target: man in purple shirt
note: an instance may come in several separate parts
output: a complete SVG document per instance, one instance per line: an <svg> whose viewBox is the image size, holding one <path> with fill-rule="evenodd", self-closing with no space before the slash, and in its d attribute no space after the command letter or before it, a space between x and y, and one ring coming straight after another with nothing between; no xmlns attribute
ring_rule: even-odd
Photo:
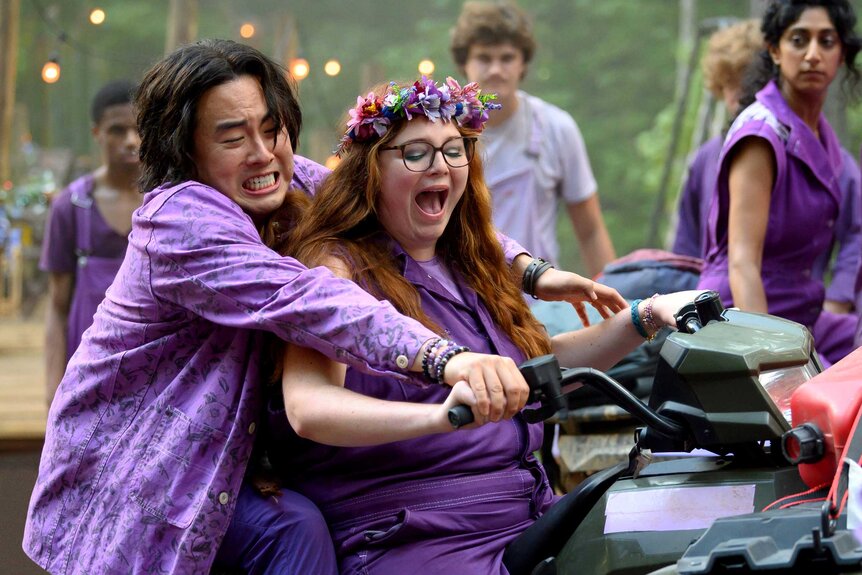
<svg viewBox="0 0 862 575"><path fill-rule="evenodd" d="M281 498L258 498L243 481L261 414L264 332L317 350L360 371L411 381L421 369L422 350L440 340L433 332L322 268L306 269L294 259L281 257L262 243L259 233L274 209L305 199L303 193L287 193L291 185L307 190L323 174L292 155L301 123L298 103L282 69L253 48L225 40L208 40L179 48L147 72L137 96L144 189L151 190L134 216L126 258L66 371L50 411L39 476L30 503L24 541L25 552L50 573L208 573L226 536L230 543L219 563L251 573L335 573L332 545L317 509L298 495L283 491ZM476 395L479 414L494 422L519 406L526 385L510 359L467 352L452 357L442 375L449 386L464 379ZM251 506L259 513L255 529L281 529L280 548L259 549L254 541L230 539L234 510ZM577 302L598 297L592 287L573 274L546 273L536 287L540 295ZM524 251L512 242L504 242L509 261ZM516 258L515 268L523 273L525 256Z"/></svg>

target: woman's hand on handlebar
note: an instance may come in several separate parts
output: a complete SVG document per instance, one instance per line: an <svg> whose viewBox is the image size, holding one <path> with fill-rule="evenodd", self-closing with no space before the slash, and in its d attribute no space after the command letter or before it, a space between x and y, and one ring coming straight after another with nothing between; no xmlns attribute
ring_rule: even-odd
<svg viewBox="0 0 862 575"><path fill-rule="evenodd" d="M442 404L439 416L445 428L450 429L454 428L449 418L450 410L459 406L465 406L471 410L473 419L470 423L462 423L458 425L457 429L469 429L479 427L484 421L481 417L477 417L477 400L475 395L467 382L462 380L456 383L452 388L445 402Z"/></svg>
<svg viewBox="0 0 862 575"><path fill-rule="evenodd" d="M688 290L660 295L654 299L652 314L658 328L665 326L676 327L675 316L683 306L693 302L696 297L706 290ZM640 305L642 311L648 300L644 300Z"/></svg>
<svg viewBox="0 0 862 575"><path fill-rule="evenodd" d="M538 298L547 301L567 301L574 306L584 326L590 325L584 304L588 303L594 307L605 320L628 306L627 301L613 288L600 284L577 274L551 268L540 276L536 283L535 291Z"/></svg>
<svg viewBox="0 0 862 575"><path fill-rule="evenodd" d="M529 395L529 388L515 363L511 358L468 352L454 355L445 366L444 379L446 383L453 386L461 381L466 381L474 395L475 404L471 406L477 423L495 422L512 417L524 407Z"/></svg>

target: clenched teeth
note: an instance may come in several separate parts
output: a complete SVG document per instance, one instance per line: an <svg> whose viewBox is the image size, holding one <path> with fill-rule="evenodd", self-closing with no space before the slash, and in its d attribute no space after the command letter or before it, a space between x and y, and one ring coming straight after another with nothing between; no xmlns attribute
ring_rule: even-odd
<svg viewBox="0 0 862 575"><path fill-rule="evenodd" d="M250 178L243 183L243 187L253 191L263 189L274 185L276 181L276 173L270 173L262 176L257 176Z"/></svg>

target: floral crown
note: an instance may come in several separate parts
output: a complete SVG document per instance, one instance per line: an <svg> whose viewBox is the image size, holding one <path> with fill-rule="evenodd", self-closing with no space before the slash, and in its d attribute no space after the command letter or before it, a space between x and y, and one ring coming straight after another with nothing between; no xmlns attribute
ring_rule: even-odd
<svg viewBox="0 0 862 575"><path fill-rule="evenodd" d="M335 153L340 157L352 141L364 142L384 136L394 120L405 118L410 121L415 116L423 115L433 122L439 119L446 121L455 120L460 126L481 131L488 118L488 111L501 108L500 104L492 102L497 98L496 94L482 94L478 84L473 82L462 87L451 77L447 78L445 84L439 85L424 75L411 85L402 87L391 81L382 99L372 92L365 97L359 96L355 107L349 110L349 119L346 131Z"/></svg>

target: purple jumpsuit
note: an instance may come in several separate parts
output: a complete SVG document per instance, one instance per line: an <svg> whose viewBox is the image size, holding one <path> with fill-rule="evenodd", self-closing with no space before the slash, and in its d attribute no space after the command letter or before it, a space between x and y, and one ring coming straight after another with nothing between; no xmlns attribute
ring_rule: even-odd
<svg viewBox="0 0 862 575"><path fill-rule="evenodd" d="M95 185L94 177L90 173L75 180L52 201L39 267L44 271L58 273L72 273L74 277L74 288L67 326L67 361L78 347L83 333L92 323L94 314L108 287L113 281L122 262L128 243L127 237L119 234L108 226L98 209L92 195Z"/></svg>
<svg viewBox="0 0 862 575"><path fill-rule="evenodd" d="M331 527L342 575L387 575L453 573L505 574L501 558L506 545L540 516L555 500L542 467L532 454L541 446L542 424L527 424L520 415L510 420L473 429L434 435L377 446L350 448L327 446L298 438L290 428L279 396L270 401L270 432L269 457L291 486L317 503ZM456 340L476 351L507 355L519 363L525 357L495 324L475 293L456 277L459 294L453 294L396 245L393 250L405 278L418 288L424 311ZM411 383L362 373L352 368L347 371L345 387L366 395L396 401L443 403L451 388Z"/></svg>
<svg viewBox="0 0 862 575"><path fill-rule="evenodd" d="M824 116L819 119L820 141L788 106L775 83L771 82L757 94L757 100L737 117L729 131L721 154L717 182L710 209L705 248L705 265L698 288L718 290L725 305L733 305L728 276L728 240L727 235L729 207L728 177L730 153L741 140L750 137L762 138L772 148L776 162L775 182L772 190L767 228L764 244L761 275L770 313L798 322L812 329L820 318L825 295L820 258L830 251L836 236L835 230L844 193L841 188L842 154L838 140ZM852 315L829 322L828 337L837 340L826 347L847 351L852 340ZM843 351L830 353L828 359L834 362Z"/></svg>

